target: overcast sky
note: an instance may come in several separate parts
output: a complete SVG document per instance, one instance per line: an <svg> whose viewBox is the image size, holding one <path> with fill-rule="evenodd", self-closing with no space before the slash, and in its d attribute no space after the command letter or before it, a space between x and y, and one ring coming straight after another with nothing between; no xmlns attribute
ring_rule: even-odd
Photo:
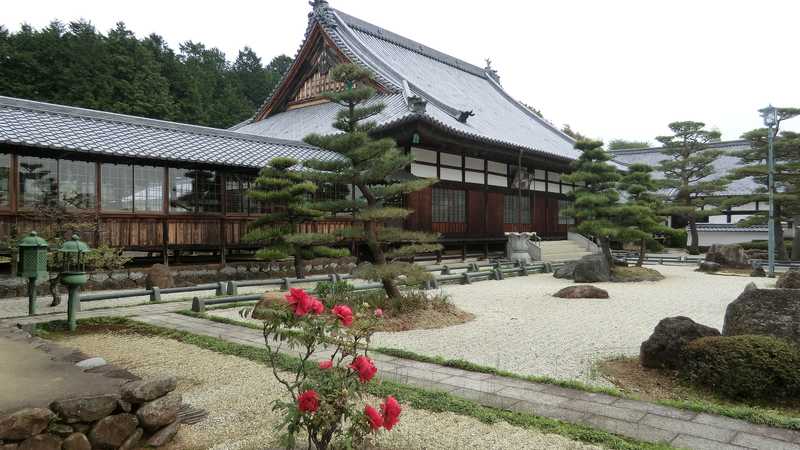
<svg viewBox="0 0 800 450"><path fill-rule="evenodd" d="M654 142L654 137L668 133L667 123L678 120L698 120L721 130L724 139L734 139L762 123L756 111L771 102L777 106L800 106L800 38L796 32L800 3L795 0L647 0L532 0L330 0L331 6L454 56L483 67L485 58L491 58L505 88L516 98L541 110L547 119L559 125L567 123L583 134L602 139L624 138ZM15 31L23 21L39 28L55 18L66 22L84 17L105 32L120 20L140 36L155 32L165 37L175 49L181 41L192 40L221 48L232 60L242 46L251 46L266 61L281 53L293 56L301 43L310 8L306 0L216 1L139 0L135 1L81 0L4 0L0 22ZM800 118L786 124L788 129L800 131Z"/></svg>

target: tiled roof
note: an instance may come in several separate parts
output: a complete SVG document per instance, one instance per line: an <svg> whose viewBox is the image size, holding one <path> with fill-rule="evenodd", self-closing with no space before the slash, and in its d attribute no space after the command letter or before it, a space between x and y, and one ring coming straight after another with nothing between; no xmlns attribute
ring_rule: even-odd
<svg viewBox="0 0 800 450"><path fill-rule="evenodd" d="M411 120L421 120L455 134L480 141L565 159L576 159L580 153L574 149L574 140L509 96L491 74L485 70L331 8L326 8L311 16L309 30L317 23L337 46L349 59L373 72L377 81L390 91L382 98L388 109L374 119L380 128ZM322 104L276 113L260 121L236 127L235 131L298 139L311 132L324 133L337 132L331 126L333 115L339 107L329 104ZM407 102L409 96L418 96L427 101L427 110L421 114L412 112ZM465 111L475 112L465 123L456 119ZM294 119L301 117L303 121L299 123Z"/></svg>
<svg viewBox="0 0 800 450"><path fill-rule="evenodd" d="M698 231L703 232L761 232L767 233L768 229L768 225L738 226L735 224L720 224L702 223L698 223L697 226Z"/></svg>
<svg viewBox="0 0 800 450"><path fill-rule="evenodd" d="M708 180L717 179L727 175L732 170L743 165L740 159L731 153L748 149L749 145L748 141L742 140L735 141L725 141L711 144L707 147L721 150L726 153L717 159L714 163L714 173ZM656 168L661 161L667 160L667 156L662 153L663 147L652 147L654 148L614 150L610 151L614 156L615 161L627 166L636 163L643 163ZM751 194L761 186L748 177L743 179L737 180L729 184L725 191L718 193L718 195L742 195ZM664 173L654 171L654 179L664 179Z"/></svg>
<svg viewBox="0 0 800 450"><path fill-rule="evenodd" d="M218 129L45 103L0 96L0 143L135 158L259 168L275 157L291 157L299 160L310 159L329 159L337 156L301 142L269 138Z"/></svg>

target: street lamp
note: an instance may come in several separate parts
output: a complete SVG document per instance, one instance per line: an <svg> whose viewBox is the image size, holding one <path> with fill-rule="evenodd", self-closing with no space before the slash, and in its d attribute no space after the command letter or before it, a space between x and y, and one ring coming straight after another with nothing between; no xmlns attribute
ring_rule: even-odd
<svg viewBox="0 0 800 450"><path fill-rule="evenodd" d="M775 255L776 245L775 238L774 195L774 154L773 150L774 130L778 122L777 109L770 104L768 107L759 110L765 125L768 129L768 187L769 203L768 236L768 277L775 278Z"/></svg>

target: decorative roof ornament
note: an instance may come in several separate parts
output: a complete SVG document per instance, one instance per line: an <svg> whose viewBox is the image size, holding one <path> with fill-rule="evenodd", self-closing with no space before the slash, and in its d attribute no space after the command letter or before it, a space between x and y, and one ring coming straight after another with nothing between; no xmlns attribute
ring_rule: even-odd
<svg viewBox="0 0 800 450"><path fill-rule="evenodd" d="M329 4L327 0L313 0L308 2L311 7L312 5L312 11L311 15L314 15L318 17L322 17L327 11L329 7Z"/></svg>
<svg viewBox="0 0 800 450"><path fill-rule="evenodd" d="M468 118L474 116L475 114L473 110L468 110L470 111L461 111L457 120L462 123L466 123Z"/></svg>
<svg viewBox="0 0 800 450"><path fill-rule="evenodd" d="M427 106L427 100L417 95L412 96L408 97L408 104L411 111L416 114L425 114Z"/></svg>
<svg viewBox="0 0 800 450"><path fill-rule="evenodd" d="M500 84L500 78L497 71L491 66L492 62L490 58L488 58L484 61L486 61L486 66L484 70L493 80L499 84Z"/></svg>

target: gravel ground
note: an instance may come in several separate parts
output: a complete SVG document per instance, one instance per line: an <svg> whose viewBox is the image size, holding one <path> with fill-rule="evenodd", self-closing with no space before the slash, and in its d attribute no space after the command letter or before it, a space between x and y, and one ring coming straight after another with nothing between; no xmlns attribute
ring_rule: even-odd
<svg viewBox="0 0 800 450"><path fill-rule="evenodd" d="M649 337L657 323L665 317L683 315L704 324L721 329L726 306L742 292L746 284L753 281L759 286L774 285L774 280L744 277L716 276L695 272L694 267L678 266L649 266L660 271L667 279L657 282L629 283L595 283L610 293L610 299L560 299L551 296L557 291L574 283L545 274L465 285L444 286L443 290L460 309L476 314L476 319L464 324L441 329L375 334L372 345L405 349L426 355L465 360L522 374L548 376L565 379L574 379L598 385L606 385L607 381L597 378L592 369L595 361L604 357L620 355L638 355L639 345Z"/></svg>
<svg viewBox="0 0 800 450"><path fill-rule="evenodd" d="M110 333L78 336L65 339L62 343L79 348L87 354L101 356L110 362L127 368L136 375L147 377L163 374L173 374L179 378L178 391L182 393L186 402L209 411L208 419L191 426L183 426L176 438L165 450L209 449L264 449L275 445L278 438L274 428L279 419L271 410L271 401L284 393L265 366L238 357L223 355L165 338L135 336ZM381 431L378 438L379 448L402 449L598 449L557 435L545 434L512 426L506 423L488 425L471 418L449 413L433 413L423 410L417 410L406 406L403 411L400 424L390 432ZM380 403L373 399L372 404Z"/></svg>

